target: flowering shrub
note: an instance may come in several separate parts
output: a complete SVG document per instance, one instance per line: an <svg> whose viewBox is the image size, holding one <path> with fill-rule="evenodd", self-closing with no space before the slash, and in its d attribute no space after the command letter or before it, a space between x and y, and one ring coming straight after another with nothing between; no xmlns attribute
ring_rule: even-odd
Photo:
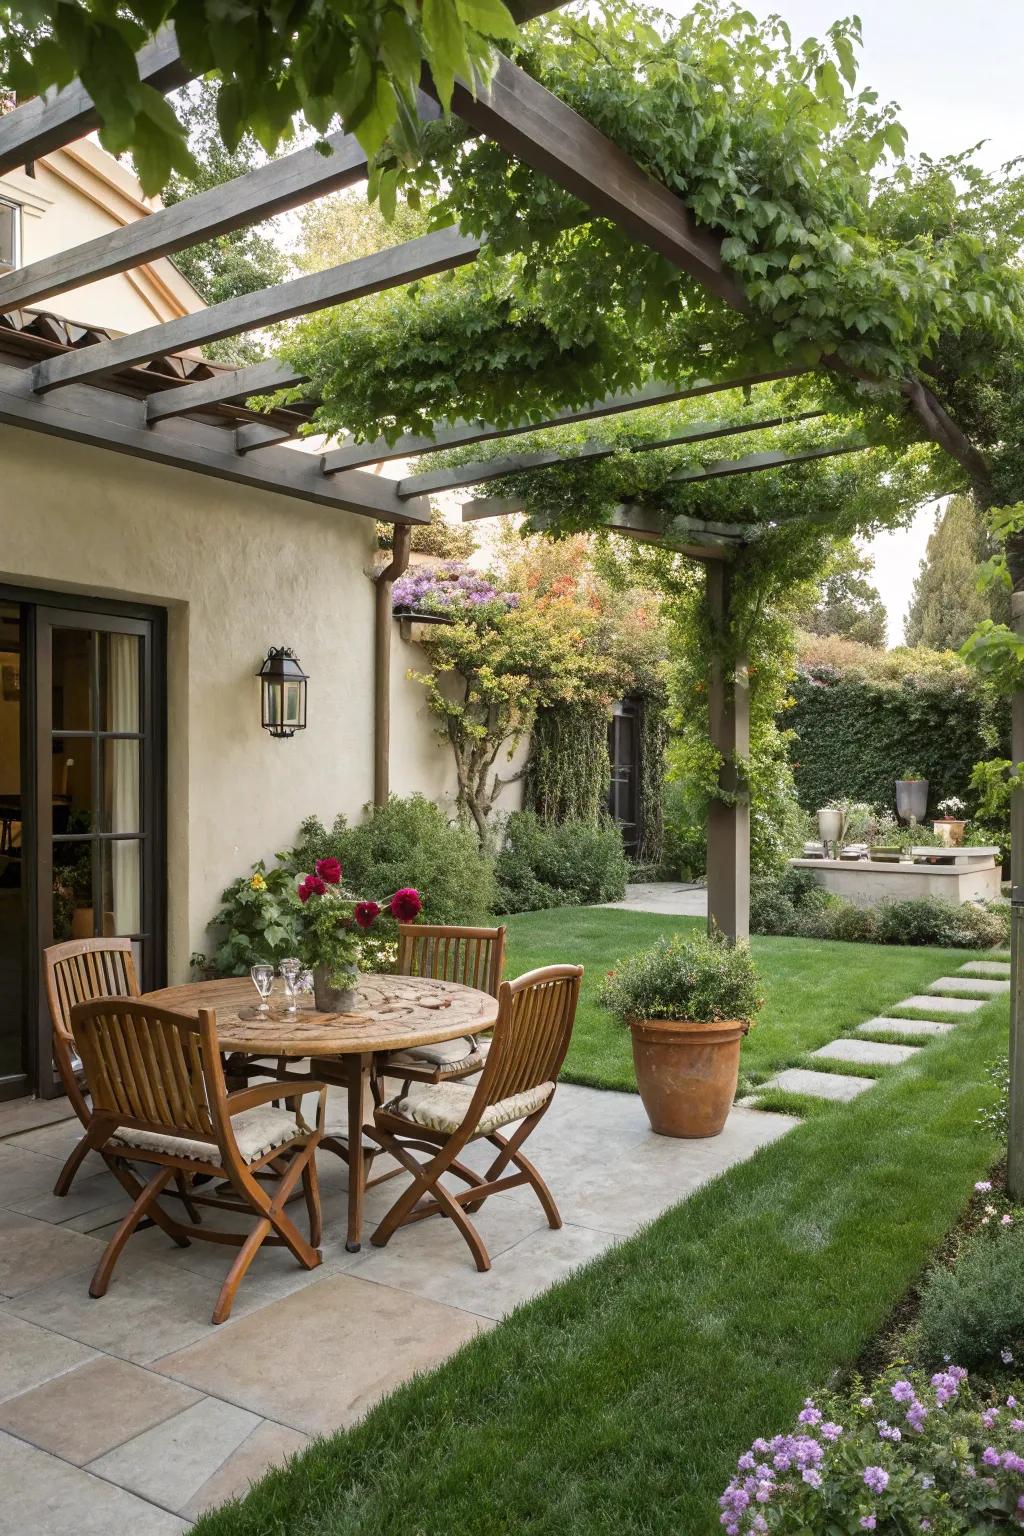
<svg viewBox="0 0 1024 1536"><path fill-rule="evenodd" d="M764 1001L760 993L760 984L747 944L730 945L720 936L699 936L688 940L678 936L659 940L650 949L630 957L606 977L600 1000L624 1022L631 1018L680 1019L708 1022L718 1020L740 1020L750 1024Z"/></svg>
<svg viewBox="0 0 1024 1536"><path fill-rule="evenodd" d="M450 563L437 568L421 567L396 580L392 589L392 602L395 609L410 609L419 612L465 616L469 614L513 609L519 605L519 596L511 592L502 592L486 577L459 563Z"/></svg>
<svg viewBox="0 0 1024 1536"><path fill-rule="evenodd" d="M370 929L383 909L376 901L356 899L341 886L342 867L337 857L329 856L316 861L314 873L301 876L296 889L300 907L297 926L297 952L307 966L325 969L332 985L342 985L346 968L357 965L364 951L360 933ZM423 908L419 893L410 886L396 891L386 902L390 915L397 921L412 922Z"/></svg>
<svg viewBox="0 0 1024 1536"><path fill-rule="evenodd" d="M938 1265L930 1271L922 1287L918 1329L918 1348L923 1361L938 1363L945 1357L954 1357L972 1368L999 1368L1024 1357L1024 1291L1020 1282L1024 1272L1024 1217L1019 1209L994 1191L987 1179L975 1187L979 1199L978 1224L958 1254L953 1269Z"/></svg>
<svg viewBox="0 0 1024 1536"><path fill-rule="evenodd" d="M262 860L253 865L250 874L239 877L222 892L221 906L209 925L217 941L213 954L194 953L191 958L192 966L205 974L247 976L252 965L261 960L276 964L284 957L294 953L296 948L298 907L294 882L290 874L280 867L269 869Z"/></svg>
<svg viewBox="0 0 1024 1536"><path fill-rule="evenodd" d="M719 1501L725 1536L746 1536L750 1533L826 1533L830 1536L857 1536L872 1530L879 1536L900 1536L919 1531L941 1536L1001 1529L1024 1519L1024 1408L1012 1394L986 1404L975 1398L963 1367L949 1364L932 1376L889 1372L866 1394L859 1387L848 1396L818 1403L808 1397L793 1433L758 1439L738 1460L737 1471Z"/></svg>

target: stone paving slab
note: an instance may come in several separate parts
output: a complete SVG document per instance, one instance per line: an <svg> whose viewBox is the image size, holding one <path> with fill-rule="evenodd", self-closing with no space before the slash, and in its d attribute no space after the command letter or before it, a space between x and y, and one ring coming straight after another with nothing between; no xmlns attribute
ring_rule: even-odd
<svg viewBox="0 0 1024 1536"><path fill-rule="evenodd" d="M28 1536L177 1536L188 1529L183 1520L107 1481L0 1431L0 1487L3 1491L2 1530L6 1533Z"/></svg>
<svg viewBox="0 0 1024 1536"><path fill-rule="evenodd" d="M970 961L959 968L959 974L969 974L982 975L1003 978L1009 978L1011 973L1011 964L1007 961L989 960Z"/></svg>
<svg viewBox="0 0 1024 1536"><path fill-rule="evenodd" d="M843 1074L836 1074L804 1068L787 1068L760 1086L760 1091L771 1088L793 1093L843 1102L851 1101L861 1093L874 1086L875 1079Z"/></svg>
<svg viewBox="0 0 1024 1536"><path fill-rule="evenodd" d="M956 1026L954 1022L933 1020L915 1020L878 1016L857 1026L855 1033L865 1035L880 1033L897 1033L910 1037L933 1037L951 1032Z"/></svg>
<svg viewBox="0 0 1024 1536"><path fill-rule="evenodd" d="M981 992L991 996L1009 993L1012 985L1008 979L997 979L982 977L971 977L958 975L940 977L930 985L930 991L955 993L966 992Z"/></svg>
<svg viewBox="0 0 1024 1536"><path fill-rule="evenodd" d="M914 1009L924 1013L933 1012L963 1015L974 1013L986 1005L984 1000L931 994L916 994L894 1005L903 1008Z"/></svg>
<svg viewBox="0 0 1024 1536"><path fill-rule="evenodd" d="M913 1057L920 1048L916 1046L869 1041L861 1039L839 1038L811 1053L812 1057L846 1061L868 1065L900 1065Z"/></svg>

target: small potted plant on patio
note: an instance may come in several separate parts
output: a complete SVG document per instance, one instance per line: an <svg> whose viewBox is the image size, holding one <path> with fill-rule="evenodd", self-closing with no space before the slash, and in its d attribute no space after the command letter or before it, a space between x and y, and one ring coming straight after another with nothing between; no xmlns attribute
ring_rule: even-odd
<svg viewBox="0 0 1024 1536"><path fill-rule="evenodd" d="M731 945L720 935L689 938L679 935L659 940L652 948L630 957L606 978L601 999L631 1030L638 1089L653 1130L659 1134L689 1138L712 1137L723 1129L736 1092L741 1041L763 1003L759 980L746 943Z"/></svg>
<svg viewBox="0 0 1024 1536"><path fill-rule="evenodd" d="M908 771L895 782L897 813L904 821L912 824L922 822L926 815L929 784L928 780L915 771Z"/></svg>
<svg viewBox="0 0 1024 1536"><path fill-rule="evenodd" d="M933 823L933 829L946 846L962 846L967 823L963 816L965 804L958 796L950 796L939 802L938 806L939 816Z"/></svg>
<svg viewBox="0 0 1024 1536"><path fill-rule="evenodd" d="M342 867L335 857L317 860L314 873L301 876L297 889L300 911L297 926L298 956L313 973L315 1003L318 1010L333 1013L351 1012L355 1009L361 941L360 936L371 929L382 912L382 905L374 900L358 899L342 887ZM408 887L396 891L385 904L391 916L401 922L412 922L422 910L422 899L415 889Z"/></svg>

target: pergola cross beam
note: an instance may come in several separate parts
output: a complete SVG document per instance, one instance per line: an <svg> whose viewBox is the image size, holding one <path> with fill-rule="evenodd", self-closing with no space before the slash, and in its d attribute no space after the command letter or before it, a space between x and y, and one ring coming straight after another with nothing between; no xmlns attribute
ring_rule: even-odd
<svg viewBox="0 0 1024 1536"><path fill-rule="evenodd" d="M33 371L33 388L40 393L71 383L98 378L171 352L185 350L345 302L467 264L478 256L482 243L450 227L318 273L305 275L277 285L234 297L210 307L137 332L61 354L36 365Z"/></svg>
<svg viewBox="0 0 1024 1536"><path fill-rule="evenodd" d="M571 464L610 457L619 452L637 454L700 441L750 433L823 416L825 411L814 410L787 415L777 415L736 423L694 423L674 433L655 440L620 444L596 441L585 443L573 449L557 448L518 455L504 456L416 474L398 481L398 496L403 497L434 493L482 483L508 475L539 470L556 465Z"/></svg>
<svg viewBox="0 0 1024 1536"><path fill-rule="evenodd" d="M220 372L209 378L163 390L150 396L147 402L147 419L151 424L159 420L218 405L247 400L251 397L271 393L304 383L308 375L290 365L273 359L227 372Z"/></svg>

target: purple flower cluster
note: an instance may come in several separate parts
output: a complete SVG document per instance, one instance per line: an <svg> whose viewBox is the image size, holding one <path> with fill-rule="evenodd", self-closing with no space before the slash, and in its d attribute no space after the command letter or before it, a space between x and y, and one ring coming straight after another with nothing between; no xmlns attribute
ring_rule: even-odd
<svg viewBox="0 0 1024 1536"><path fill-rule="evenodd" d="M937 1510L954 1509L969 1518L994 1497L1017 1504L1017 1522L1024 1527L1024 1445L1005 1449L1007 1433L1024 1436L1024 1418L1013 1395L1001 1406L978 1406L966 1384L967 1371L951 1364L931 1377L930 1386L918 1378L885 1379L850 1406L854 1421L848 1429L828 1418L811 1397L804 1401L794 1433L758 1439L738 1459L736 1473L718 1502L725 1536L760 1536L765 1533L827 1528L829 1516L842 1515L842 1529L889 1529L894 1510L906 1510L908 1497L917 1503L918 1522L912 1528L929 1532ZM902 1412L901 1426L874 1417L871 1411L884 1390Z"/></svg>
<svg viewBox="0 0 1024 1536"><path fill-rule="evenodd" d="M414 611L442 614L460 614L477 611L489 604L508 610L519 606L519 594L500 591L484 576L459 563L451 563L438 567L421 567L395 581L392 591L393 608L408 608Z"/></svg>

